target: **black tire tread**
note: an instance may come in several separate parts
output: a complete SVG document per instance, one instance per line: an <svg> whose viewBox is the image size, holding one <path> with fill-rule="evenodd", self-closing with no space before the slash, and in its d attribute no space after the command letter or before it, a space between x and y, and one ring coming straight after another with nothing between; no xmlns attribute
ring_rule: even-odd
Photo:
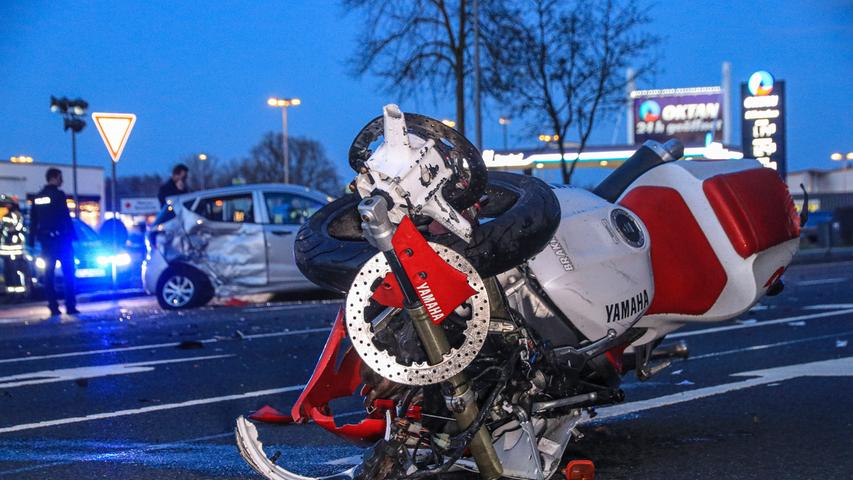
<svg viewBox="0 0 853 480"><path fill-rule="evenodd" d="M465 243L462 239L451 234L434 235L424 234L428 240L445 245L463 254L483 278L499 274L522 263L547 245L560 222L560 209L558 200L549 186L538 178L503 172L490 172L486 192L488 200L481 211L481 216L494 218L475 227L471 243ZM361 198L351 193L321 208L299 231L295 244L295 255L298 267L307 278L324 288L345 292L363 264L378 252L363 239L356 207ZM335 235L329 234L331 228Z"/></svg>

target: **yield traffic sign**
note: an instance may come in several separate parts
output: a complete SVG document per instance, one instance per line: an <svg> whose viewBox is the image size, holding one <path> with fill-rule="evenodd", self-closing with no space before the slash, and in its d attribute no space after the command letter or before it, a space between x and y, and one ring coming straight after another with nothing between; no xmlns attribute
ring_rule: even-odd
<svg viewBox="0 0 853 480"><path fill-rule="evenodd" d="M136 120L136 114L116 113L110 113L94 112L92 117L99 133L113 161L118 162Z"/></svg>

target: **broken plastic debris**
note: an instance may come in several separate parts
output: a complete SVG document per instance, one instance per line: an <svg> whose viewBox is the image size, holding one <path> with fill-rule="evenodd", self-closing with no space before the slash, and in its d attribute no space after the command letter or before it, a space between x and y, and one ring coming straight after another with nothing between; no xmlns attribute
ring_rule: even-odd
<svg viewBox="0 0 853 480"><path fill-rule="evenodd" d="M847 347L848 343L848 340L836 340L836 348L843 348Z"/></svg>
<svg viewBox="0 0 853 480"><path fill-rule="evenodd" d="M805 321L795 321L793 322L789 322L788 325L798 327L807 325Z"/></svg>
<svg viewBox="0 0 853 480"><path fill-rule="evenodd" d="M754 324L758 322L756 319L746 319L744 320L738 320L737 323L748 325Z"/></svg>
<svg viewBox="0 0 853 480"><path fill-rule="evenodd" d="M686 379L676 384L677 385L683 385L685 386L690 385L694 385L695 383L689 380L686 380Z"/></svg>
<svg viewBox="0 0 853 480"><path fill-rule="evenodd" d="M223 306L232 307L243 307L249 305L249 302L246 301L235 297L233 297L223 302Z"/></svg>
<svg viewBox="0 0 853 480"><path fill-rule="evenodd" d="M268 423L287 424L294 422L292 416L284 414L273 407L266 405L261 408L248 417L252 420Z"/></svg>
<svg viewBox="0 0 853 480"><path fill-rule="evenodd" d="M679 369L671 372L671 375L680 375L683 371L683 369Z"/></svg>

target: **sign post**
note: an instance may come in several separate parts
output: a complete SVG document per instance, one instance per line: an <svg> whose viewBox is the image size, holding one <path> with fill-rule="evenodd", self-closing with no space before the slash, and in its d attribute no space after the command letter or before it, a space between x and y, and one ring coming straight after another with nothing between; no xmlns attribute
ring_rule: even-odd
<svg viewBox="0 0 853 480"><path fill-rule="evenodd" d="M116 176L116 166L122 154L130 134L136 122L136 114L92 112L92 117L99 133L111 157L112 174L111 205L114 221L118 221L117 216L119 209L116 200L116 191L117 187ZM117 274L115 260L117 256L116 231L115 225L112 229L113 249L111 257L112 285L115 291L116 278Z"/></svg>

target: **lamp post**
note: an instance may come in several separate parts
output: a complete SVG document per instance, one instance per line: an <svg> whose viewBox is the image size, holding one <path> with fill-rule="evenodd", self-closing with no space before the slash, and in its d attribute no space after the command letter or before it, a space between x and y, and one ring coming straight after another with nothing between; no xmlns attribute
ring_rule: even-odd
<svg viewBox="0 0 853 480"><path fill-rule="evenodd" d="M504 116L499 116L499 123L502 127L503 131L503 146L504 150L508 150L508 126L511 122L511 118Z"/></svg>
<svg viewBox="0 0 853 480"><path fill-rule="evenodd" d="M284 183L289 183L289 150L288 141L287 118L287 108L291 106L297 106L301 104L301 100L298 98L282 98L270 97L267 102L268 106L280 108L282 113L282 135L283 145L282 149L284 172Z"/></svg>
<svg viewBox="0 0 853 480"><path fill-rule="evenodd" d="M88 106L87 102L79 98L70 101L67 97L57 98L51 95L50 111L61 114L63 118L64 130L71 130L72 146L72 180L75 218L79 218L79 205L77 181L76 134L80 132L85 127L86 123L84 119Z"/></svg>
<svg viewBox="0 0 853 480"><path fill-rule="evenodd" d="M201 184L201 188L202 190L206 189L206 178L205 180L206 172L205 162L208 158L207 154L201 153L196 156L201 163L199 165L202 171L200 172Z"/></svg>

